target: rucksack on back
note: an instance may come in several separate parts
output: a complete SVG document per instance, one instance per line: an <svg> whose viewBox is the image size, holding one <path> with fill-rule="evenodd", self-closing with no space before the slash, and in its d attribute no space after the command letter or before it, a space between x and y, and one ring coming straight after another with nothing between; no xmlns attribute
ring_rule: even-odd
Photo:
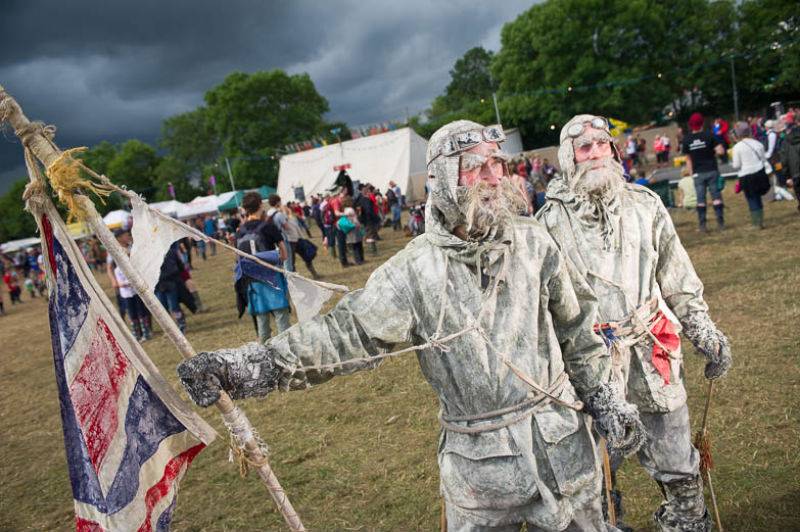
<svg viewBox="0 0 800 532"><path fill-rule="evenodd" d="M323 214L323 225L333 225L335 217L332 206L330 202L328 202L325 207Z"/></svg>
<svg viewBox="0 0 800 532"><path fill-rule="evenodd" d="M257 226L238 237L236 242L237 248L241 251L252 254L263 251L267 251L269 250L261 230L268 224L272 223L271 218L261 222Z"/></svg>

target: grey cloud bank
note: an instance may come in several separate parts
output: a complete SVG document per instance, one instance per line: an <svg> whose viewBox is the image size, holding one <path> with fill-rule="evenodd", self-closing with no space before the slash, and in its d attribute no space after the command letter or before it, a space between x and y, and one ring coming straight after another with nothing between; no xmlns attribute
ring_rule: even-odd
<svg viewBox="0 0 800 532"><path fill-rule="evenodd" d="M30 119L57 125L56 143L63 148L136 138L154 144L164 118L200 106L204 93L234 71L248 72L281 68L290 73L308 72L318 90L330 102L329 120L342 120L352 125L396 119L422 111L446 87L453 64L467 50L478 45L498 51L502 26L533 5L531 1L439 3L415 0L401 2L309 1L284 2L236 0L224 3L201 0L189 2L158 2L151 0L124 3L32 1L14 0L5 3L0 23L0 82L19 102ZM0 195L14 182L25 176L21 146L10 130L0 137Z"/></svg>

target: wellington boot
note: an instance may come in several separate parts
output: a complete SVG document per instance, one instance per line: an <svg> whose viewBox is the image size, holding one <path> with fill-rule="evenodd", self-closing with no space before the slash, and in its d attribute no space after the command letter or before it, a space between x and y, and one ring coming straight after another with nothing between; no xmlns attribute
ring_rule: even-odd
<svg viewBox="0 0 800 532"><path fill-rule="evenodd" d="M193 297L197 309L197 313L205 313L210 311L210 308L204 306L197 291L191 293Z"/></svg>
<svg viewBox="0 0 800 532"><path fill-rule="evenodd" d="M330 246L328 249L330 254L333 259L337 259L337 255L336 250L334 246Z"/></svg>
<svg viewBox="0 0 800 532"><path fill-rule="evenodd" d="M376 244L376 242L372 241L373 242L368 242L368 245L371 256L378 256L378 252Z"/></svg>

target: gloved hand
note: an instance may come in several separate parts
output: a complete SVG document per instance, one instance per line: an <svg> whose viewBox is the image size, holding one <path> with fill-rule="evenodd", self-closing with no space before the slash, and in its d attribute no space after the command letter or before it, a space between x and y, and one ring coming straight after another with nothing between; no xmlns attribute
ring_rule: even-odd
<svg viewBox="0 0 800 532"><path fill-rule="evenodd" d="M196 357L182 362L178 365L177 373L190 398L201 407L207 407L218 401L223 390L227 392L234 400L265 395L276 388L281 371L275 363L274 356L265 345L253 341L238 348L199 353Z"/></svg>
<svg viewBox="0 0 800 532"><path fill-rule="evenodd" d="M705 375L707 379L712 380L725 376L732 363L732 356L728 339L720 332L707 314L703 312L694 312L680 320L683 327L683 332L699 353L703 355L706 359Z"/></svg>
<svg viewBox="0 0 800 532"><path fill-rule="evenodd" d="M644 443L647 437L645 429L640 420L637 407L618 398L609 384L603 384L594 392L584 399L585 410L594 418L597 432L608 442L609 451L625 456L636 452Z"/></svg>

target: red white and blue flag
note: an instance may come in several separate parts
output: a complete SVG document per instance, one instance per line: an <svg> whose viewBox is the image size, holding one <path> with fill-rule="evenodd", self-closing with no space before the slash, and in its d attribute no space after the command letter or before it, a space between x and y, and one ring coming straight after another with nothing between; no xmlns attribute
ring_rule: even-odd
<svg viewBox="0 0 800 532"><path fill-rule="evenodd" d="M49 315L56 375L69 473L75 506L77 531L168 531L174 510L179 481L193 459L213 438L213 430L180 399L142 349L93 277L53 205L48 202L38 217L50 290Z"/></svg>

